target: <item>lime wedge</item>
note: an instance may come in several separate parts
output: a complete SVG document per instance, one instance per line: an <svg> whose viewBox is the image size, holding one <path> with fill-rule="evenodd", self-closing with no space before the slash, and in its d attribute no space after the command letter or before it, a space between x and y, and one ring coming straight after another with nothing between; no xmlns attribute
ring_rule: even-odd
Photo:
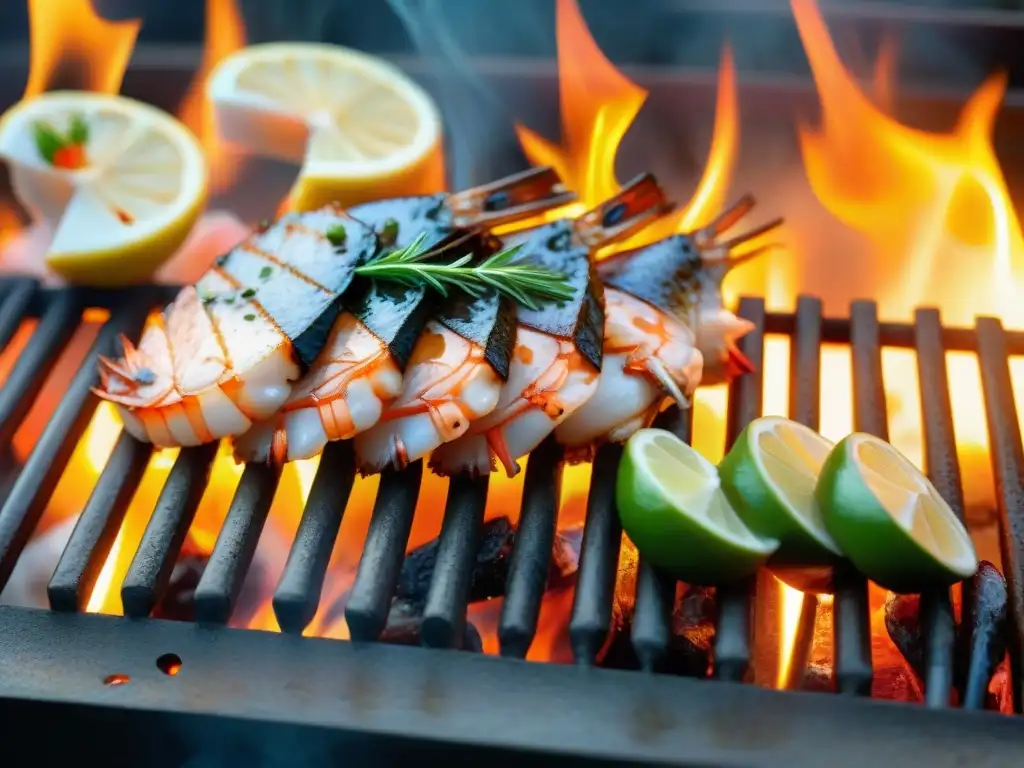
<svg viewBox="0 0 1024 768"><path fill-rule="evenodd" d="M887 442L863 433L853 433L838 443L824 463L815 492L827 529L846 555L865 576L881 586L898 593L917 593L929 587L949 585L975 574L978 560L968 532L928 479L907 459Z"/></svg>
<svg viewBox="0 0 1024 768"><path fill-rule="evenodd" d="M723 491L744 523L759 536L779 540L779 548L768 564L778 578L793 587L806 591L828 591L831 585L831 567L841 556L841 550L827 530L814 495L815 485L824 462L834 444L807 426L781 417L763 417L750 422L718 467Z"/></svg>
<svg viewBox="0 0 1024 768"><path fill-rule="evenodd" d="M777 541L758 537L744 525L722 492L716 467L670 432L658 429L641 429L628 440L619 469L616 488L616 500L623 528L643 556L656 567L690 584L709 585L729 583L754 573L776 549Z"/></svg>

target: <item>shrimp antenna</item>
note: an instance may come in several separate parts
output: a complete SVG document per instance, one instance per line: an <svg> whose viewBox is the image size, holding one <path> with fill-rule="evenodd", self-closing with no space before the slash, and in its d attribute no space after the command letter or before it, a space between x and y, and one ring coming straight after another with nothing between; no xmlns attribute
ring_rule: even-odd
<svg viewBox="0 0 1024 768"><path fill-rule="evenodd" d="M781 243L770 243L754 248L741 254L731 255L726 259L726 267L728 271L736 268L761 257L772 250L778 249L783 247Z"/></svg>
<svg viewBox="0 0 1024 768"><path fill-rule="evenodd" d="M719 236L736 224L755 207L756 200L752 194L746 194L722 212L705 227L704 231L715 237Z"/></svg>
<svg viewBox="0 0 1024 768"><path fill-rule="evenodd" d="M686 397L672 377L662 361L656 357L652 356L644 360L644 365L647 369L659 382L666 391L678 405L681 410L688 410L692 404L690 398Z"/></svg>
<svg viewBox="0 0 1024 768"><path fill-rule="evenodd" d="M717 244L716 247L720 248L727 252L738 246L753 240L778 228L784 223L784 219L777 218L753 229L747 232Z"/></svg>

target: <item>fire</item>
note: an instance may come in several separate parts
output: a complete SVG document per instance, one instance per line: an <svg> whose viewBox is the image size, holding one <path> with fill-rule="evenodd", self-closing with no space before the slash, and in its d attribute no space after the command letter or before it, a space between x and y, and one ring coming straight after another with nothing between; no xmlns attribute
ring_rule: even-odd
<svg viewBox="0 0 1024 768"><path fill-rule="evenodd" d="M891 116L895 49L890 40L882 49L876 66L873 101L841 62L815 0L791 0L791 5L821 101L821 126L799 125L799 134L806 175L817 198L833 216L870 239L880 261L897 267L878 285L880 310L884 317L907 317L921 303L941 307L946 323L971 324L975 312L998 313L1008 325L1020 325L1024 319L1018 298L1022 287L1020 262L1024 238L990 137L1007 82L1001 73L989 77L963 107L958 123L947 133L933 133L903 125ZM992 483L987 457L988 443L976 358L965 353L950 353L947 362L960 460L965 469L969 505L971 492L991 493ZM883 361L890 412L891 440L906 454L923 467L916 359L911 351L884 350ZM788 659L801 601L800 594L781 586L783 668ZM825 416L850 413L848 391L843 407L833 409L822 401L823 433L836 439L847 433L852 425L825 424ZM850 381L850 371L832 370L825 357L822 368L830 400L836 399L835 384ZM766 370L766 404L771 390L783 386Z"/></svg>
<svg viewBox="0 0 1024 768"><path fill-rule="evenodd" d="M212 106L205 96L205 82L213 68L225 57L245 46L246 42L246 33L244 21L235 0L207 0L205 20L205 41L201 64L178 111L179 118L195 132L202 142L209 164L210 193L214 194L231 188L236 181L243 159L239 153L234 152L221 141L216 130Z"/></svg>
<svg viewBox="0 0 1024 768"><path fill-rule="evenodd" d="M90 0L28 0L30 31L30 72L23 98L29 98L43 92L52 85L62 66L75 64L75 71L82 74L84 81L79 88L113 94L118 93L142 22L136 19L115 22L105 20L97 14Z"/></svg>

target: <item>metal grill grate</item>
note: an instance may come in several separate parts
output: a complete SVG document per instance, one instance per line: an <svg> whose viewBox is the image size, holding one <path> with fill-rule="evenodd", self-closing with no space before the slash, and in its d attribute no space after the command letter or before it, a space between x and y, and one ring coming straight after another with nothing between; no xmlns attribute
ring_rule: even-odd
<svg viewBox="0 0 1024 768"><path fill-rule="evenodd" d="M918 362L926 462L933 482L961 517L963 501L944 360L946 351L969 350L978 353L996 481L1004 568L1010 592L1014 704L1021 707L1021 653L1024 625L1024 461L1008 363L1009 355L1024 355L1024 333L1005 332L997 318L981 318L974 329L944 329L937 310L919 309L912 324L879 323L874 302L853 302L849 319L823 318L820 300L802 296L794 314L768 314L761 299L743 298L738 313L756 326L741 345L757 372L734 381L729 398L727 445L761 412L764 335L781 334L791 338L790 414L810 427L818 427L820 354L822 343L849 344L852 356L855 429L888 436L881 359L883 345L915 349ZM0 284L0 347L9 344L23 318L38 317L40 322L0 391L0 438L9 442L59 353L75 331L87 306L108 307L111 313L0 506L0 589L5 585L94 410L97 355L114 353L118 334L138 335L148 310L169 296L169 289L146 288L118 293L42 289L29 279ZM549 440L531 457L525 477L521 512L498 631L501 655L523 659L535 635L555 533L561 474L560 449ZM283 633L300 634L316 613L330 557L354 480L351 445L335 442L324 453L272 604ZM82 612L151 455L151 448L122 434L97 482L47 587L53 611ZM621 448L608 445L598 453L592 478L569 629L572 649L579 664L593 665L610 629L621 536L612 486ZM384 629L409 537L423 470L419 461L406 470L382 477L346 615L353 640L375 641ZM209 477L215 446L182 449L168 477L120 590L126 617L146 618L162 596ZM421 630L425 646L456 648L463 638L470 582L489 485L486 478L451 481ZM269 511L279 475L264 465L247 465L195 594L197 620L204 625L228 623ZM872 673L867 585L859 573L843 572L835 598L834 672L838 691L859 695L870 693ZM729 682L750 679L753 616L758 597L757 579L719 590L712 676ZM644 670L655 670L670 643L672 603L676 585L640 561L631 640ZM949 593L943 591L921 597L926 643L926 700L930 707L948 707L953 679L954 623ZM691 416L672 409L661 415L660 424L689 440ZM813 628L815 600L805 597L796 648L806 644Z"/></svg>

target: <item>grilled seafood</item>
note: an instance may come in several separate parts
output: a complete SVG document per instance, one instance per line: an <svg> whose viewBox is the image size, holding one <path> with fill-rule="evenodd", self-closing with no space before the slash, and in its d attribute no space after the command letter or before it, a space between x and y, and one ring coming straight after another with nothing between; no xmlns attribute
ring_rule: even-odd
<svg viewBox="0 0 1024 768"><path fill-rule="evenodd" d="M473 423L463 437L440 446L432 455L429 466L440 475L477 474L493 471L496 459L511 478L520 471L516 460L530 452L557 426L591 398L596 392L603 359L604 297L591 258L594 251L636 231L668 208L664 193L649 173L632 182L617 196L576 220L565 219L519 233L505 240L522 244L521 259L532 260L569 276L576 292L572 301L560 303L549 302L535 310L519 308L515 345L509 366L509 372L493 411Z"/></svg>
<svg viewBox="0 0 1024 768"><path fill-rule="evenodd" d="M358 278L345 298L345 310L338 317L323 349L303 377L292 386L291 393L280 412L258 424L235 441L236 458L248 461L287 461L309 458L319 453L328 442L351 438L376 424L386 407L401 393L404 373L414 346L437 301L425 285L408 286ZM423 235L424 245L439 254L452 250L486 255L497 245L485 230L571 202L575 196L565 190L558 175L550 168L537 168L459 193L384 200L357 206L348 211L353 217L374 227L384 247L404 248Z"/></svg>
<svg viewBox="0 0 1024 768"><path fill-rule="evenodd" d="M781 220L775 220L724 242L717 239L753 208L754 198L747 196L719 216L711 225L691 235L675 235L640 248L620 253L598 263L597 271L605 289L604 363L595 394L555 430L557 440L568 447L567 456L570 461L589 459L595 446L604 441L621 442L652 421L668 395L685 408L697 384L724 380L750 369L750 364L735 346L736 340L750 330L750 325L722 306L721 283L728 271L773 246L763 246L735 256L733 249L779 227Z"/></svg>
<svg viewBox="0 0 1024 768"><path fill-rule="evenodd" d="M96 395L117 405L126 430L137 439L160 446L191 446L246 432L252 423L274 414L286 400L302 365L309 365L325 342L357 265L377 252L377 239L372 229L333 206L313 212L289 215L262 229L219 258L194 287L185 287L163 313L148 323L137 347L124 337L122 359L100 358L100 382Z"/></svg>
<svg viewBox="0 0 1024 768"><path fill-rule="evenodd" d="M364 474L390 467L400 468L465 435L474 423L489 415L500 403L503 390L508 394L508 408L502 408L500 421L490 427L499 427L517 414L513 400L524 392L523 379L542 366L553 369L541 389L531 393L542 408L545 403L558 420L557 408L575 405L576 394L567 385L586 387L601 363L598 343L577 344L576 328L593 328L593 312L600 312L600 299L593 296L589 263L578 262L573 278L577 294L565 312L524 313L524 320L549 336L556 327L572 341L567 346L589 354L587 374L583 355L573 361L570 348L562 361L560 344L552 359L553 346L538 346L536 368L525 362L533 352L528 329L517 361L514 351L518 334L515 304L492 293L476 297L459 296L446 303L427 324L412 353L401 394L382 416L379 425L355 437L357 464ZM583 217L592 227L580 229L580 236L593 238L593 243L578 250L581 255L602 242L606 232L630 233L654 216L664 213L665 201L652 177L644 176L616 198ZM528 451L534 434L550 427L551 415L538 425L525 419L516 434ZM502 437L502 431L491 430L492 448L512 472L515 461L494 437ZM567 237L572 243L572 224L549 225L551 237ZM523 244L531 242L530 234L516 234ZM608 224L607 230L593 226L593 221ZM479 470L492 464L488 454ZM520 258L528 259L529 250L520 250ZM638 204L637 209L622 204L625 200Z"/></svg>

